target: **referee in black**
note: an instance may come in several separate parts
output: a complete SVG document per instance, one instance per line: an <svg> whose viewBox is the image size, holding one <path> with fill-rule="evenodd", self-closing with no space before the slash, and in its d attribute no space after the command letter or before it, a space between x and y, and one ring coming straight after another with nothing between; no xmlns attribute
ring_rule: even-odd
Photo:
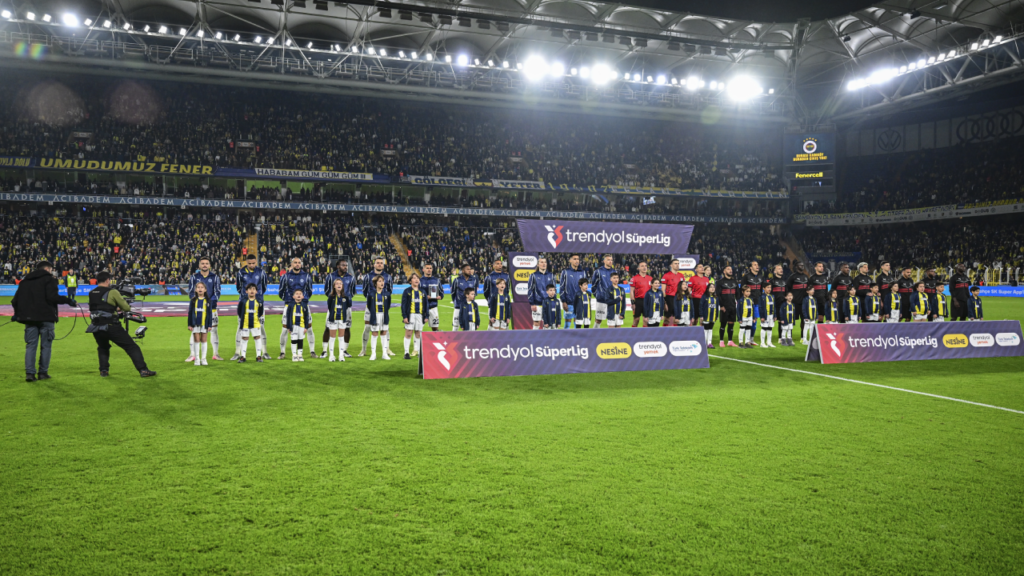
<svg viewBox="0 0 1024 576"><path fill-rule="evenodd" d="M89 306L92 323L86 331L92 334L97 343L101 377L109 376L111 342L120 347L128 354L142 378L156 376L156 372L149 371L139 346L119 322L118 313L131 311L130 306L116 289L111 288L111 273L104 271L96 275L97 286L89 293Z"/></svg>

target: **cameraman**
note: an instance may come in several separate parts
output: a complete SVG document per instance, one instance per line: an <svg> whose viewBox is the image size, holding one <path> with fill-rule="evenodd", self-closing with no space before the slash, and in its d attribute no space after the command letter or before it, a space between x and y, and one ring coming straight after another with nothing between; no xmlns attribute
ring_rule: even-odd
<svg viewBox="0 0 1024 576"><path fill-rule="evenodd" d="M96 275L97 286L89 293L89 306L92 323L86 331L92 333L97 343L101 377L109 376L109 354L112 342L122 348L128 354L141 377L156 376L155 372L149 371L140 348L121 324L119 324L118 312L129 312L131 308L118 291L111 288L111 273L104 271Z"/></svg>
<svg viewBox="0 0 1024 576"><path fill-rule="evenodd" d="M78 306L73 299L59 296L58 283L52 274L52 265L47 261L37 263L36 270L28 275L19 285L11 302L14 309L14 321L25 324L25 339L26 345L25 366L27 382L49 379L48 370L51 354L51 347L55 334L55 323L59 321L57 309L58 304L67 304L73 307ZM35 365L37 346L40 350L38 373Z"/></svg>

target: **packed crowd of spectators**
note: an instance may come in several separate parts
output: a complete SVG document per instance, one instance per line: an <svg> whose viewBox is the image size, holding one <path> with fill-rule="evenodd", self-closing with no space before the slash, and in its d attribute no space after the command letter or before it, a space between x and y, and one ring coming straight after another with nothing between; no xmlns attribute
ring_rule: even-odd
<svg viewBox="0 0 1024 576"><path fill-rule="evenodd" d="M111 86L86 79L69 78L63 83L44 81L34 75L19 75L0 86L0 156L56 157L124 161L129 160L239 167L270 167L381 173L396 178L409 174L486 179L540 180L558 184L589 185L623 185L765 191L781 189L777 133L744 131L731 136L724 129L642 120L513 111L414 106L393 102L325 96L292 97L290 93L217 86L123 81Z"/></svg>
<svg viewBox="0 0 1024 576"><path fill-rule="evenodd" d="M951 147L907 153L848 158L844 167L847 177L838 201L822 203L806 207L805 212L819 213L878 211L1015 199L1024 199L1024 171L1020 159L1024 153L1024 138L1006 138L989 142L964 144Z"/></svg>
<svg viewBox="0 0 1024 576"><path fill-rule="evenodd" d="M972 269L989 268L1016 268L1024 266L1024 229L1017 216L938 221L867 227L823 227L819 229L806 228L797 237L806 254L859 252L861 261L868 262L873 269L884 260L892 261L895 265L922 268L933 266L941 270L963 263Z"/></svg>

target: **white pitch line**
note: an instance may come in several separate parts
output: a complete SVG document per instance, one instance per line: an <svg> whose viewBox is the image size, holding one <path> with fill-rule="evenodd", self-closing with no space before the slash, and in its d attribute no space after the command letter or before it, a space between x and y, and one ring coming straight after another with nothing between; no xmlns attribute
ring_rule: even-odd
<svg viewBox="0 0 1024 576"><path fill-rule="evenodd" d="M709 357L720 359L734 361L764 367L833 379L853 383L902 392L946 400L1004 411L1024 415L1023 411L950 397L918 391L883 385L814 372L782 367L767 364L709 354Z"/></svg>

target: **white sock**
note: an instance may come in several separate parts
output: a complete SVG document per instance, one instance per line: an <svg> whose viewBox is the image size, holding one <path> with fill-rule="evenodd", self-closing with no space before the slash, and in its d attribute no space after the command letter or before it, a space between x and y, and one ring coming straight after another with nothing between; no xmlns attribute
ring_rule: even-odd
<svg viewBox="0 0 1024 576"><path fill-rule="evenodd" d="M380 337L381 339L382 352L390 355L390 340L389 333L382 333Z"/></svg>
<svg viewBox="0 0 1024 576"><path fill-rule="evenodd" d="M405 354L409 354L411 339L410 337L406 336L403 340L404 350Z"/></svg>
<svg viewBox="0 0 1024 576"><path fill-rule="evenodd" d="M243 341L241 331L242 330L236 329L235 344L235 354L240 355L242 354L241 350L243 345L242 343ZM248 343L246 343L244 348L248 348Z"/></svg>
<svg viewBox="0 0 1024 576"><path fill-rule="evenodd" d="M347 351L348 347L348 343L341 337L337 338L339 346L339 354L343 356Z"/></svg>
<svg viewBox="0 0 1024 576"><path fill-rule="evenodd" d="M191 340L190 343L190 356L194 358L198 358L198 342Z"/></svg>
<svg viewBox="0 0 1024 576"><path fill-rule="evenodd" d="M197 349L192 345L196 343L193 335L190 331L189 340L190 338L190 355L192 356L196 356L196 353Z"/></svg>
<svg viewBox="0 0 1024 576"><path fill-rule="evenodd" d="M244 346L240 345L236 347L236 352L242 359L246 358L247 351L248 345L248 341L244 340Z"/></svg>
<svg viewBox="0 0 1024 576"><path fill-rule="evenodd" d="M287 344L290 338L290 334L287 328L282 328L280 339L280 352L282 355L285 354Z"/></svg>
<svg viewBox="0 0 1024 576"><path fill-rule="evenodd" d="M255 349L257 358L261 358L263 354L263 339L258 337L255 341Z"/></svg>
<svg viewBox="0 0 1024 576"><path fill-rule="evenodd" d="M766 345L766 340L767 330L763 327L762 326L761 335L761 345L762 347Z"/></svg>
<svg viewBox="0 0 1024 576"><path fill-rule="evenodd" d="M208 342L201 342L201 359L206 361L207 355Z"/></svg>
<svg viewBox="0 0 1024 576"><path fill-rule="evenodd" d="M363 345L363 349L366 350L371 337L371 333L369 325L364 325L363 333L362 338Z"/></svg>
<svg viewBox="0 0 1024 576"><path fill-rule="evenodd" d="M420 342L423 337L417 337L418 333L414 332L412 338L412 348L414 354L418 354L420 349Z"/></svg>
<svg viewBox="0 0 1024 576"><path fill-rule="evenodd" d="M312 326L307 330L306 335L309 345L309 350L312 358L316 356L315 351L315 335Z"/></svg>
<svg viewBox="0 0 1024 576"><path fill-rule="evenodd" d="M377 342L378 337L371 334L370 339L369 337L370 347L370 351L371 355L375 354L376 350Z"/></svg>
<svg viewBox="0 0 1024 576"><path fill-rule="evenodd" d="M218 356L219 346L219 342L218 327L211 327L209 335L209 343L213 350L213 356ZM205 350L204 352L204 358L205 356Z"/></svg>
<svg viewBox="0 0 1024 576"><path fill-rule="evenodd" d="M291 341L291 348L293 357L298 355L298 345L297 341L292 340L294 341Z"/></svg>

